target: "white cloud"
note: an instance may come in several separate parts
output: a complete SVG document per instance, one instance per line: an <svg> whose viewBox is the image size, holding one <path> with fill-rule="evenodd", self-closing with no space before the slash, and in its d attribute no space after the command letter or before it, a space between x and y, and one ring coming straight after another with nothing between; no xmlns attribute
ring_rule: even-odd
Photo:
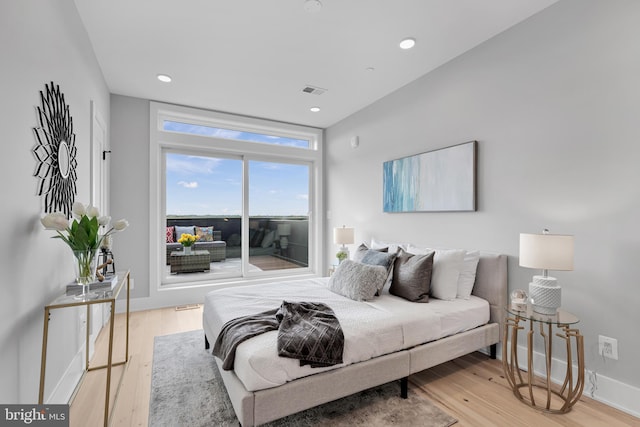
<svg viewBox="0 0 640 427"><path fill-rule="evenodd" d="M296 196L297 199L302 200L308 200L309 198L308 194L300 194Z"/></svg>
<svg viewBox="0 0 640 427"><path fill-rule="evenodd" d="M212 174L219 165L222 159L195 156L179 155L167 155L166 167L168 172L174 172L184 174Z"/></svg>
<svg viewBox="0 0 640 427"><path fill-rule="evenodd" d="M179 181L178 184L185 188L196 188L198 187L198 183L195 181L189 182L183 181Z"/></svg>

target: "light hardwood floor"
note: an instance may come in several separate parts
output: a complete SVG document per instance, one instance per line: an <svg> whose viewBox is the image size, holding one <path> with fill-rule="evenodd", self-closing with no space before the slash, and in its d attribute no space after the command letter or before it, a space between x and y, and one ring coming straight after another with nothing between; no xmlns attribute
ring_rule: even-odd
<svg viewBox="0 0 640 427"><path fill-rule="evenodd" d="M459 420L455 427L532 426L538 427L547 426L640 426L640 419L636 418L583 396L570 413L562 415L554 415L538 412L521 403L514 397L503 376L501 361L493 360L480 353L474 353L411 376L409 391L423 396ZM154 337L202 328L202 305L195 309L177 311L175 307L130 313L130 360L116 404L112 422L113 426L147 426ZM105 377L104 371L93 371L86 375L70 408L70 423L71 427L101 426L103 418ZM108 335L105 329L98 339L93 365L104 363ZM124 315L116 315L116 336L124 336ZM119 360L124 353L123 340L117 340L114 352L114 360ZM114 370L112 382L114 389L124 368L120 367Z"/></svg>

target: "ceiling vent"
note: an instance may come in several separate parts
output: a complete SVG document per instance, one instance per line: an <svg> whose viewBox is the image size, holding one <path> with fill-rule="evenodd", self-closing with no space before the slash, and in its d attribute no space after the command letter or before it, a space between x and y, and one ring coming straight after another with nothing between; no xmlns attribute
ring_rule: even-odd
<svg viewBox="0 0 640 427"><path fill-rule="evenodd" d="M315 87L310 85L306 85L302 90L303 92L316 95L320 95L326 92L328 90L323 88Z"/></svg>

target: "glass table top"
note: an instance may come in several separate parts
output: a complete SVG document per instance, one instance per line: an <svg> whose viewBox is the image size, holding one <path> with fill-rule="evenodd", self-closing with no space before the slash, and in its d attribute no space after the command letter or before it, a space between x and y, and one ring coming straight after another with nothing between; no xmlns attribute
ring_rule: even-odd
<svg viewBox="0 0 640 427"><path fill-rule="evenodd" d="M580 320L574 315L562 309L558 309L556 315L550 315L538 313L534 311L531 305L528 305L527 310L525 311L516 310L507 306L506 310L510 315L516 316L522 319L530 320L543 323L554 324L569 325L579 323Z"/></svg>

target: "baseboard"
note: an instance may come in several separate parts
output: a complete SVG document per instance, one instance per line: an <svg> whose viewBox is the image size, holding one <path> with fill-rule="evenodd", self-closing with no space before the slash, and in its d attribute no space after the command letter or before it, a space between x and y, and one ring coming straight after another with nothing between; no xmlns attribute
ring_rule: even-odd
<svg viewBox="0 0 640 427"><path fill-rule="evenodd" d="M583 395L632 415L640 418L640 388L635 387L621 382L617 380L598 374L594 379L589 370L585 370L585 384ZM554 358L553 357L551 378L554 383L558 384L562 384L567 367L566 361ZM539 376L545 376L545 361L544 354L538 352L534 352L534 373ZM525 346L518 346L518 358L520 369L527 371L527 350ZM578 369L574 364L574 370Z"/></svg>
<svg viewBox="0 0 640 427"><path fill-rule="evenodd" d="M72 359L67 368L51 392L50 396L44 396L44 403L53 403L58 404L65 403L69 403L84 373L84 344L79 351L75 355Z"/></svg>

